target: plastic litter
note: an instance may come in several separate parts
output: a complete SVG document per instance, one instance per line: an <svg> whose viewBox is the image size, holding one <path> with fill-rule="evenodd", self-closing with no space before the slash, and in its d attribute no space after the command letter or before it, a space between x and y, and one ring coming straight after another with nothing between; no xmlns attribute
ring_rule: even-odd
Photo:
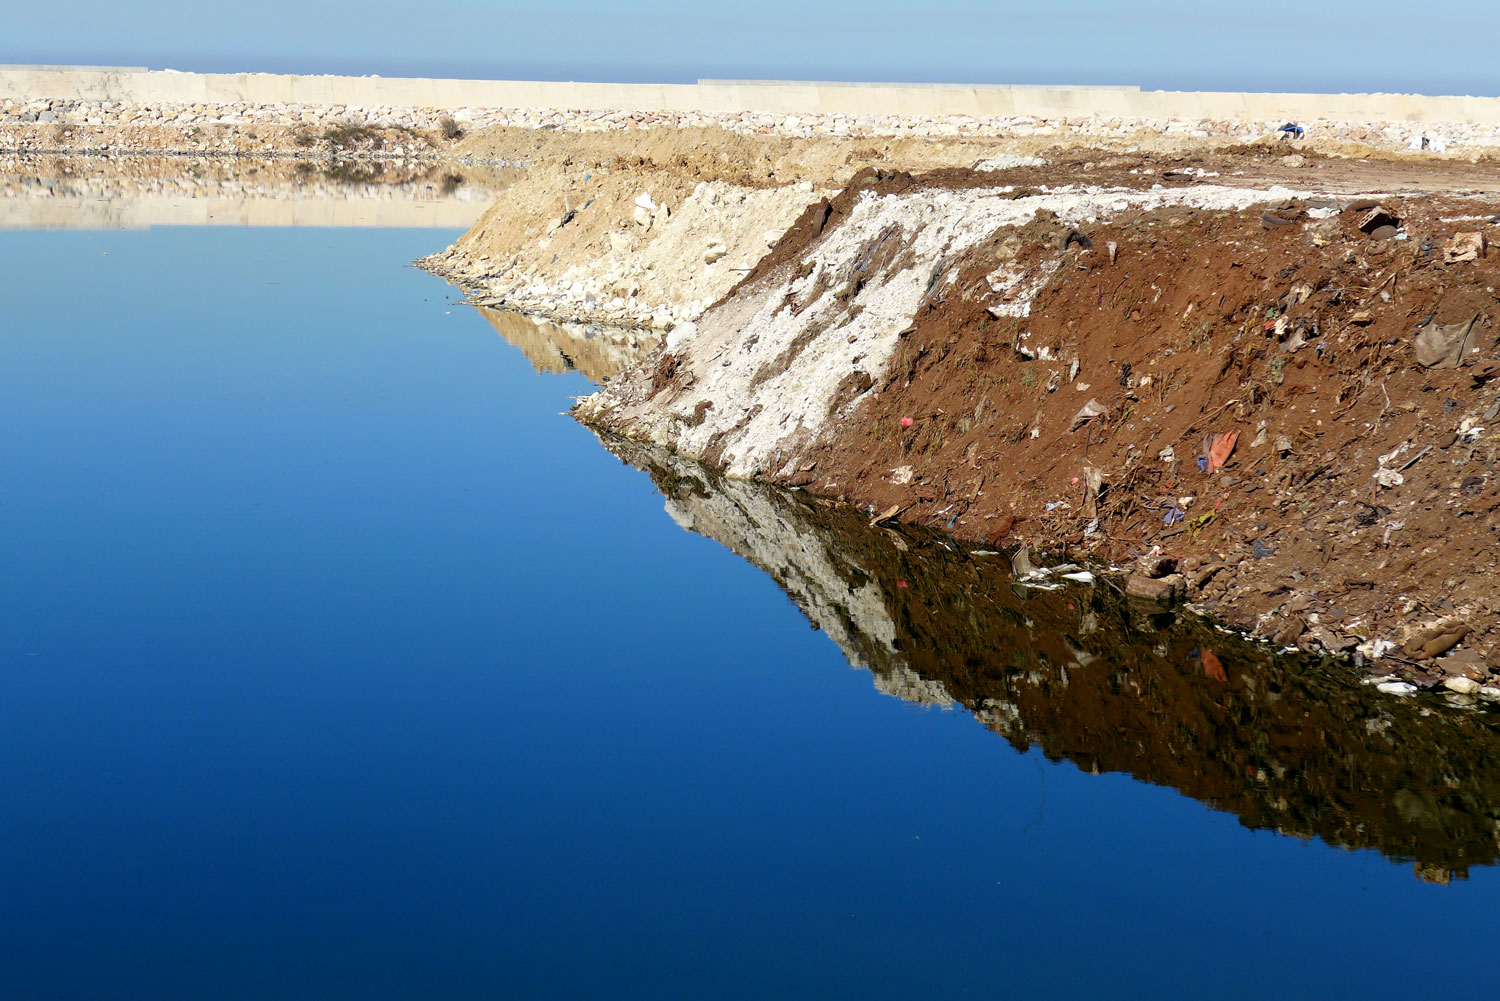
<svg viewBox="0 0 1500 1001"><path fill-rule="evenodd" d="M1238 432L1232 431L1215 436L1209 450L1209 457L1207 469L1209 473L1215 472L1224 465L1233 451L1238 439Z"/></svg>
<svg viewBox="0 0 1500 1001"><path fill-rule="evenodd" d="M1092 397L1075 415L1069 430L1074 430L1091 420L1107 413L1107 408Z"/></svg>
<svg viewBox="0 0 1500 1001"><path fill-rule="evenodd" d="M1433 369L1450 369L1459 367L1463 363L1479 313L1466 322L1442 325L1430 323L1419 332L1414 341L1414 356L1421 367Z"/></svg>

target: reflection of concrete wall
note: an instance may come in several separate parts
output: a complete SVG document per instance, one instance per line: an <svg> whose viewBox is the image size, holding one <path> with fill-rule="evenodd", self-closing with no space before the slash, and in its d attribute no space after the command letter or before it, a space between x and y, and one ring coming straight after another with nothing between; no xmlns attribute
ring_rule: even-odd
<svg viewBox="0 0 1500 1001"><path fill-rule="evenodd" d="M443 230L466 230L484 211L484 201L399 201L322 198L191 198L178 195L128 195L120 198L72 198L66 197L0 198L0 230L144 230L151 227L330 227L439 228Z"/></svg>
<svg viewBox="0 0 1500 1001"><path fill-rule="evenodd" d="M576 370L595 383L599 383L640 362L661 344L661 335L652 331L620 329L573 323L559 323L512 311L479 307L479 312L507 342L520 349L538 372L557 373Z"/></svg>
<svg viewBox="0 0 1500 1001"><path fill-rule="evenodd" d="M155 226L359 227L464 229L472 225L487 206L481 201L439 200L374 200L319 198L195 198L182 196L144 195L105 199L58 196L0 198L0 229L76 229L91 230L144 229Z"/></svg>
<svg viewBox="0 0 1500 1001"><path fill-rule="evenodd" d="M796 114L839 113L854 115L1099 116L1262 120L1280 118L1367 121L1413 121L1493 124L1500 120L1500 98L1351 94L1266 94L1148 91L1117 87L1039 87L710 82L689 85L498 81L256 74L202 74L122 69L0 67L0 98L202 103L274 103L378 105L437 108L470 107L731 112L750 111Z"/></svg>

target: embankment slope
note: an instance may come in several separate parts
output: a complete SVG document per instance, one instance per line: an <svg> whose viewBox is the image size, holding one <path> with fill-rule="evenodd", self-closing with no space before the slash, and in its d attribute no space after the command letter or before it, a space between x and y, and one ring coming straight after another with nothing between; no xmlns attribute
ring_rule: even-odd
<svg viewBox="0 0 1500 1001"><path fill-rule="evenodd" d="M1358 196L1300 187L1252 187L1183 170L1118 171L1105 185L1040 184L1036 167L1001 175L971 171L864 173L833 198L813 203L757 268L660 355L578 406L582 419L614 432L660 443L733 474L789 484L997 546L1026 545L1124 566L1155 552L1181 559L1175 585L1220 619L1283 644L1363 652L1414 681L1479 695L1494 679L1500 484L1486 427L1495 422L1500 258L1489 250L1497 207L1489 198L1443 194Z"/></svg>

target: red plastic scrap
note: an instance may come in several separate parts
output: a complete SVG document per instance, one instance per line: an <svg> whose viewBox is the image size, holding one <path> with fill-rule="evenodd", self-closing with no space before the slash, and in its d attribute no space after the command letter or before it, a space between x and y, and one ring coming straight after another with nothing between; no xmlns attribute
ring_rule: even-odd
<svg viewBox="0 0 1500 1001"><path fill-rule="evenodd" d="M1204 647L1201 651L1201 659L1203 670L1206 676L1220 683L1227 683L1227 676L1220 660L1211 650Z"/></svg>
<svg viewBox="0 0 1500 1001"><path fill-rule="evenodd" d="M1214 436L1209 455L1208 473L1214 472L1223 466L1234 450L1238 437L1238 432L1232 431Z"/></svg>

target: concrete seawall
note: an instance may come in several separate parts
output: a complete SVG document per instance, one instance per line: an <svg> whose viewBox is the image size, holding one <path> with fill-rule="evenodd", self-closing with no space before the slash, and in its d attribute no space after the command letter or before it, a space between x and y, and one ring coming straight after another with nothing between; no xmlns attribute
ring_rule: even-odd
<svg viewBox="0 0 1500 1001"><path fill-rule="evenodd" d="M1144 91L1129 87L906 85L723 81L702 81L696 84L628 84L249 74L204 74L122 68L50 67L0 67L0 101L63 100L224 104L332 104L447 109L466 107L569 109L586 111L633 110L678 112L944 116L1032 116L1047 118L1091 115L1147 119L1209 118L1252 121L1282 118L1305 120L1459 123L1474 125L1500 124L1500 98L1373 94L1292 94Z"/></svg>

